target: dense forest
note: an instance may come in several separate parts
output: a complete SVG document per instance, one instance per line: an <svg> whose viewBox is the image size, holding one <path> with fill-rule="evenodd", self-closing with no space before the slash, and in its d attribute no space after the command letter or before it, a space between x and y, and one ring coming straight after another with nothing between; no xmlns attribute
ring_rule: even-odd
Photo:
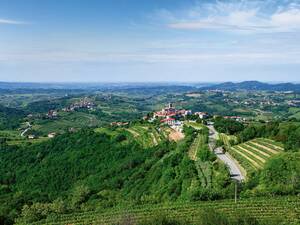
<svg viewBox="0 0 300 225"><path fill-rule="evenodd" d="M197 132L191 128L186 128L186 139L178 145L173 142L165 141L155 147L144 149L134 140L128 136L126 132L111 136L107 134L100 134L88 129L84 129L74 133L66 133L50 141L44 143L19 147L1 144L0 173L1 195L10 200L1 206L1 215L11 221L22 209L22 217L28 222L40 219L44 216L40 211L39 207L48 207L50 213L53 212L52 207L57 204L64 208L62 212L87 209L93 210L104 207L109 207L125 202L133 204L154 203L166 201L185 200L191 201L196 200L215 199L227 197L231 189L231 183L226 167L219 164L211 164L216 172L211 178L211 185L204 186L195 166L190 160L186 153ZM211 159L203 156L203 161Z"/></svg>
<svg viewBox="0 0 300 225"><path fill-rule="evenodd" d="M11 129L15 129L19 127L22 120L25 115L25 112L22 110L7 107L0 105L0 130Z"/></svg>

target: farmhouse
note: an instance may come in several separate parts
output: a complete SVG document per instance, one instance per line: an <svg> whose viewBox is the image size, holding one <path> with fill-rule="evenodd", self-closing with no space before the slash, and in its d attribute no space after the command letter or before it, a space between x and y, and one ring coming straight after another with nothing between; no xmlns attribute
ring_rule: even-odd
<svg viewBox="0 0 300 225"><path fill-rule="evenodd" d="M28 139L35 139L35 135L31 134L33 135L28 135Z"/></svg>
<svg viewBox="0 0 300 225"><path fill-rule="evenodd" d="M199 116L200 119L204 119L208 117L208 114L204 112L195 112L194 114Z"/></svg>
<svg viewBox="0 0 300 225"><path fill-rule="evenodd" d="M51 132L53 133L49 133L48 136L50 138L54 138L56 134L57 133Z"/></svg>
<svg viewBox="0 0 300 225"><path fill-rule="evenodd" d="M58 112L55 110L49 110L47 114L45 115L49 118L52 119L57 117L58 116Z"/></svg>

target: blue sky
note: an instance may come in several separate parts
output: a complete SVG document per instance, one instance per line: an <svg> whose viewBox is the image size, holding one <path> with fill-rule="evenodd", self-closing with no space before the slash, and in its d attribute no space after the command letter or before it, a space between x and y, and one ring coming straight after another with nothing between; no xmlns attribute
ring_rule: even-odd
<svg viewBox="0 0 300 225"><path fill-rule="evenodd" d="M7 81L66 82L100 82L169 81L182 81L186 82L259 80L264 81L293 81L300 82L300 0L242 0L238 1L164 0L28 0L0 0L0 81Z"/></svg>

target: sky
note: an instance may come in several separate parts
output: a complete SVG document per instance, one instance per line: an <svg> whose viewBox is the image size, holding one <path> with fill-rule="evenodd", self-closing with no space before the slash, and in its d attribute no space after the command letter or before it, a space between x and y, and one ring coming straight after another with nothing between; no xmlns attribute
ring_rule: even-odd
<svg viewBox="0 0 300 225"><path fill-rule="evenodd" d="M239 81L252 80L279 82L285 81L300 82L300 0L228 0L224 1L194 0L44 0L0 0L0 81L42 82L205 82Z"/></svg>

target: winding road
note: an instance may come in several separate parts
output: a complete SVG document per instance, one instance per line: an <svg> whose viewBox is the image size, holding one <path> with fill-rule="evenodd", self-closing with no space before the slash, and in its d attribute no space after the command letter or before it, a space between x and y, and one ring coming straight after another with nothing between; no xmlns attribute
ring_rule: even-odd
<svg viewBox="0 0 300 225"><path fill-rule="evenodd" d="M26 121L27 127L21 134L21 137L24 137L25 133L29 130L31 129L31 125L28 121L27 123Z"/></svg>
<svg viewBox="0 0 300 225"><path fill-rule="evenodd" d="M218 133L213 126L214 125L209 125L207 126L209 129L209 146L212 152L213 151L216 155L216 156L228 166L230 172L231 178L236 180L240 182L243 180L244 180L244 176L239 168L238 164L235 161L229 153L223 153L223 149L219 147L220 148L215 148L215 143L218 136Z"/></svg>

